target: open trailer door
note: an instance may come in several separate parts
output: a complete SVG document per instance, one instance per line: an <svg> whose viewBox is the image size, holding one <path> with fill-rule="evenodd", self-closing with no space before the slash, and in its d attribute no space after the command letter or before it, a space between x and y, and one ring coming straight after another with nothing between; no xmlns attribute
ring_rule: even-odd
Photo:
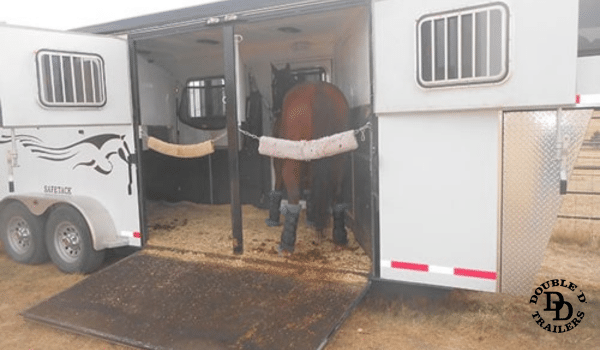
<svg viewBox="0 0 600 350"><path fill-rule="evenodd" d="M518 226L510 237L503 224L516 221L503 205L509 183L503 182L505 149L508 134L507 128L518 115L502 113L507 110L555 109L574 106L577 47L578 1L572 0L541 7L536 1L507 0L493 3L477 0L433 1L375 1L373 14L375 103L374 108L379 124L379 165L380 205L379 276L383 279L487 291L500 291L503 277L519 275L518 267L530 261L515 261L528 255L528 246L537 236L511 247L504 244L525 234ZM548 122L534 121L534 128L547 128L549 135L556 135L554 119ZM527 285L528 279L516 279L511 284ZM529 164L520 170L527 173ZM530 198L547 193L532 194Z"/></svg>
<svg viewBox="0 0 600 350"><path fill-rule="evenodd" d="M2 162L0 169L3 179L8 173L11 186L0 185L0 195L22 201L34 215L46 214L52 216L52 209L58 205L68 205L76 209L87 222L94 250L99 251L108 248L142 245L140 219L137 162L137 141L132 114L128 42L123 38L1 25L0 30L0 75L2 79L0 86L2 147L4 155L10 150L14 156L12 162ZM64 258L66 264L77 260L77 256L66 254ZM62 241L58 240L54 244L59 247Z"/></svg>

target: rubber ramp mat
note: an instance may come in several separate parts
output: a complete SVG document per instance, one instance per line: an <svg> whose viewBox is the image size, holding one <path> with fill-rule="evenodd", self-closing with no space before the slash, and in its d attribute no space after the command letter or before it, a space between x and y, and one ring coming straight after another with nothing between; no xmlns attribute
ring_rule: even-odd
<svg viewBox="0 0 600 350"><path fill-rule="evenodd" d="M72 287L23 312L24 317L78 333L99 337L110 341L146 349L313 349L320 347L346 312L366 290L365 286L325 281L303 281L291 275L272 274L216 264L184 261L144 254L135 254L91 276Z"/></svg>

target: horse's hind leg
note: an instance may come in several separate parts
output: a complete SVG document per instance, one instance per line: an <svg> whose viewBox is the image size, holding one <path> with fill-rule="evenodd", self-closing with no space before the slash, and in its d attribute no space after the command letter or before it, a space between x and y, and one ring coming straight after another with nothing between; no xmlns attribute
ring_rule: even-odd
<svg viewBox="0 0 600 350"><path fill-rule="evenodd" d="M333 241L336 245L343 246L347 245L348 241L347 235L347 231L345 227L345 216L347 208L347 204L339 203L334 205L333 210Z"/></svg>
<svg viewBox="0 0 600 350"><path fill-rule="evenodd" d="M335 165L332 170L333 182L335 187L334 202L332 210L333 214L333 230L332 237L333 241L336 245L343 246L347 245L348 241L347 235L347 231L345 227L345 221L346 211L349 204L343 203L343 181L345 169L345 155L339 155L334 161Z"/></svg>
<svg viewBox="0 0 600 350"><path fill-rule="evenodd" d="M301 208L299 204L300 194L300 176L302 169L302 164L300 161L290 160L285 160L283 163L282 174L288 196L288 203L284 208L285 221L281 237L281 242L279 247L279 251L293 253L295 248L296 232L299 216Z"/></svg>
<svg viewBox="0 0 600 350"><path fill-rule="evenodd" d="M306 206L306 225L310 227L316 227L315 218L313 199L313 193L311 189L311 169L312 163L307 163L304 167L303 178L302 185L303 191L303 196L305 200Z"/></svg>
<svg viewBox="0 0 600 350"><path fill-rule="evenodd" d="M275 175L275 184L274 189L269 194L269 217L265 221L267 226L271 227L280 226L280 209L281 203L283 196L283 191L282 166L282 159L274 159L273 164Z"/></svg>

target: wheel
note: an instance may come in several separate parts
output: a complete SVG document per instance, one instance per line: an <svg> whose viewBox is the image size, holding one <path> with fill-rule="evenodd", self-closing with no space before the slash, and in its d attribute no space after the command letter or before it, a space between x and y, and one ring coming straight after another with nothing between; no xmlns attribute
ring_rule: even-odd
<svg viewBox="0 0 600 350"><path fill-rule="evenodd" d="M20 263L33 264L38 264L48 260L48 255L44 239L43 230L43 223L42 219L32 214L25 205L17 201L13 201L6 206L0 214L0 233L2 242L5 250L12 259Z"/></svg>
<svg viewBox="0 0 600 350"><path fill-rule="evenodd" d="M94 250L91 235L87 223L79 211L72 207L67 205L60 205L52 210L49 215L46 225L46 243L50 257L60 270L67 273L89 273L95 271L103 262L105 253L104 250L100 251Z"/></svg>

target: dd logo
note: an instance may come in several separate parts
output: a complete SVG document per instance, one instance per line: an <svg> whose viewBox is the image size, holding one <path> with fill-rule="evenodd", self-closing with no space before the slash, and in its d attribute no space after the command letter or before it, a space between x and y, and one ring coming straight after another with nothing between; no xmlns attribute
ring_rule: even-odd
<svg viewBox="0 0 600 350"><path fill-rule="evenodd" d="M571 282L564 280L553 279L545 282L535 289L534 294L530 297L530 302L537 305L539 300L541 305L546 307L542 309L544 317L540 313L540 311L536 311L532 316L536 323L545 330L555 333L563 333L571 330L580 324L585 314L582 310L576 312L573 304L577 301L567 302L563 293L574 294L580 303L586 303L586 297L581 289L578 296L576 291L577 285Z"/></svg>

